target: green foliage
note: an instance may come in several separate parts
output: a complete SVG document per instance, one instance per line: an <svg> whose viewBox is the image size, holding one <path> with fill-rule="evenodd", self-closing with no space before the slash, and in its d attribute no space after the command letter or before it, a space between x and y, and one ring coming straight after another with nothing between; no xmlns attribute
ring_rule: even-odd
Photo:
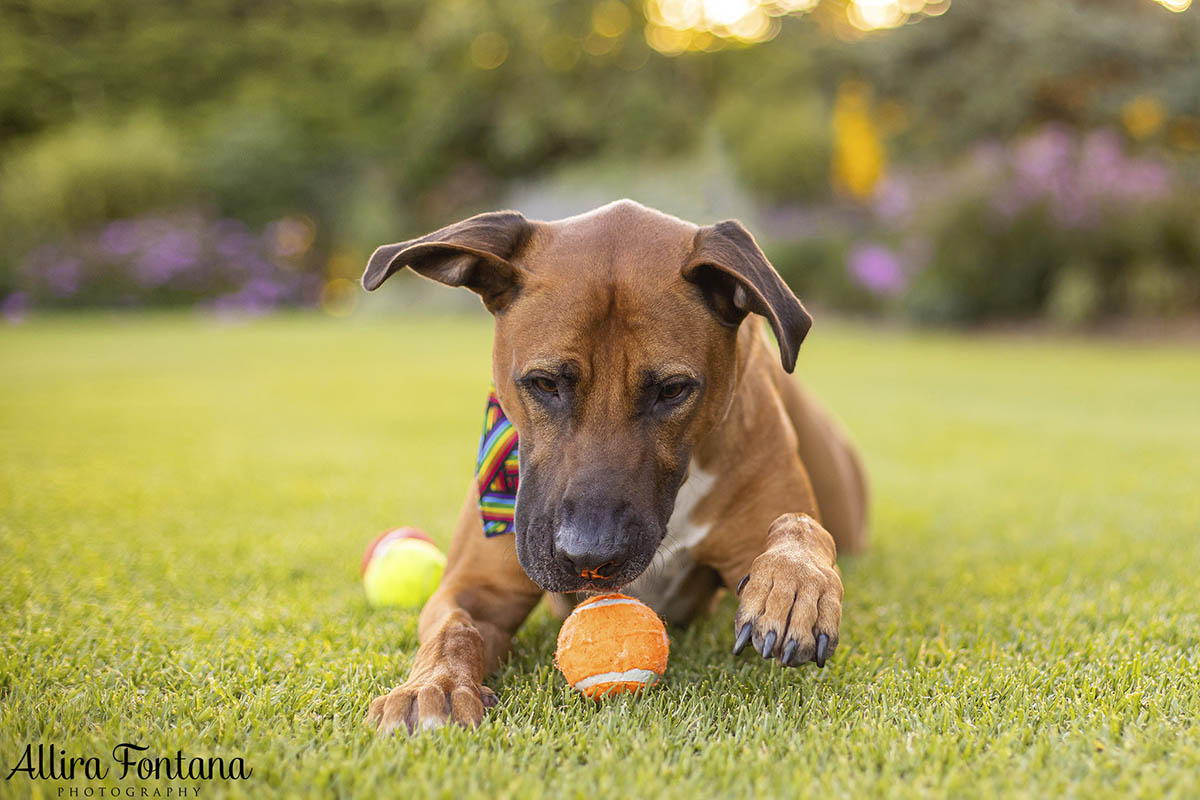
<svg viewBox="0 0 1200 800"><path fill-rule="evenodd" d="M178 201L193 191L194 180L193 167L176 132L155 116L138 114L111 124L94 119L83 119L66 124L9 152L0 171L0 238L5 239L3 248L10 257L42 238L64 235L105 220L128 217Z"/></svg>
<svg viewBox="0 0 1200 800"><path fill-rule="evenodd" d="M513 660L488 679L502 701L481 728L378 741L361 720L369 700L404 678L416 648L416 613L368 609L357 573L362 549L377 531L399 524L421 525L445 546L469 480L488 381L491 324L482 313L471 319L324 319L278 316L247 325L215 325L192 317L35 319L0 336L0 441L0 763L10 768L28 742L54 742L72 753L107 757L116 741L137 741L156 755L242 756L255 771L250 781L204 783L200 797L699 798L812 794L819 797L1195 797L1200 791L1200 619L1196 608L1200 497L1194 490L1200 357L1194 348L880 334L818 321L800 353L803 378L835 409L864 448L873 490L872 541L863 557L841 560L846 589L841 645L826 669L783 670L754 656L731 656L733 605L728 597L713 617L672 633L671 661L663 684L642 699L595 705L568 689L551 665L557 623L541 608L518 635ZM24 797L31 789L19 773L0 792ZM175 782L125 781L152 791Z"/></svg>
<svg viewBox="0 0 1200 800"><path fill-rule="evenodd" d="M14 0L0 5L0 292L14 288L14 267L32 246L117 217L198 207L257 226L286 215L304 215L317 223L316 256L362 254L381 240L414 235L500 202L509 187L578 163L639 165L702 151L715 137L737 176L763 208L830 203L830 110L837 88L851 78L870 88L891 171L944 166L984 140L1008 141L1051 120L1081 131L1100 126L1122 131L1131 101L1145 102L1166 116L1134 136L1137 149L1187 160L1200 151L1200 98L1193 65L1200 40L1200 13L1172 14L1149 0L1031 0L1020 4L959 0L942 16L848 41L832 34L830 20L842 10L831 0L811 14L785 19L775 41L667 58L646 45L642 3L468 0L302 0L292 3L191 0L187 2ZM964 272L941 286L918 286L911 305L922 317L949 320L979 317L984 293L999 290L1003 314L1057 291L1046 260L1063 254L1021 252L1016 239L1006 245L1019 273L1002 287L986 263L946 264L946 273ZM1188 294L1194 262L1153 246L1123 258L1116 275L1107 255L1065 254L1097 283L1098 315L1110 308L1170 309L1167 295ZM815 268L799 257L839 301L860 309L880 305L826 265ZM947 229L938 259L971 251L971 236ZM1181 252L1193 252L1193 236L1184 229L1171 234ZM960 211L964 228L981 225L970 205ZM1137 302L1107 300L1117 283ZM601 12L612 15L602 36L595 22Z"/></svg>
<svg viewBox="0 0 1200 800"><path fill-rule="evenodd" d="M1033 208L1012 220L1000 221L988 206L986 196L950 208L932 233L933 253L928 264L916 273L905 300L908 311L920 320L931 322L968 323L994 319L1026 319L1038 316L1046 297L1052 275L1071 255L1044 207Z"/></svg>
<svg viewBox="0 0 1200 800"><path fill-rule="evenodd" d="M194 137L194 160L197 189L221 208L237 210L239 217L255 224L260 224L300 208L321 209L321 192L331 190L330 182L321 180L322 154L310 146L295 119L273 110L256 110L239 108L210 118L202 134Z"/></svg>
<svg viewBox="0 0 1200 800"><path fill-rule="evenodd" d="M1200 213L1194 198L1185 197L1126 213L1110 213L1093 227L1075 229L1056 223L1052 212L1044 206L1034 206L1010 220L994 212L983 197L947 208L943 217L931 228L932 256L915 275L901 303L908 313L923 321L964 324L996 319L1017 320L1036 318L1043 314L1069 325L1081 325L1106 319L1136 316L1161 319L1200 309L1200 231L1191 223Z"/></svg>
<svg viewBox="0 0 1200 800"><path fill-rule="evenodd" d="M763 99L744 94L736 94L721 106L717 120L737 172L747 187L765 202L812 201L826 196L830 185L831 145L827 103L818 91L801 91Z"/></svg>
<svg viewBox="0 0 1200 800"><path fill-rule="evenodd" d="M1007 139L1046 122L1062 122L1082 129L1121 126L1121 110L1132 100L1145 95L1163 103L1169 120L1200 121L1200 96L1195 79L1194 61L1200 42L1200 13L1173 14L1150 0L1024 0L1020 4L970 0L956 0L946 15L853 45L850 67L876 87L881 97L897 100L908 110L911 125L892 145L905 159L940 160L986 138ZM1149 142L1156 145L1171 144L1170 125L1163 126ZM1195 153L1200 141L1191 141L1186 152Z"/></svg>
<svg viewBox="0 0 1200 800"><path fill-rule="evenodd" d="M605 153L649 155L679 151L695 142L703 120L702 87L690 63L649 56L634 7L627 28L595 55L582 50L591 29L591 6L534 0L521 3L309 0L297 5L200 0L182 4L132 0L64 5L50 0L31 0L0 5L0 49L9 67L0 73L0 162L18 157L18 149L81 119L118 119L152 108L188 152L192 180L186 185L163 184L168 205L186 204L198 195L227 214L256 223L290 212L316 217L329 244L364 248L374 242L346 241L360 227L342 213L356 189L387 183L387 205L400 207L394 236L444 222L447 216L492 202L506 180L538 173L557 164ZM503 63L480 66L471 49L483 34L502 44Z"/></svg>
<svg viewBox="0 0 1200 800"><path fill-rule="evenodd" d="M851 239L848 230L788 241L762 242L764 251L773 265L797 295L806 302L853 312L876 313L886 309L886 300L870 291L850 275L846 267L846 258Z"/></svg>

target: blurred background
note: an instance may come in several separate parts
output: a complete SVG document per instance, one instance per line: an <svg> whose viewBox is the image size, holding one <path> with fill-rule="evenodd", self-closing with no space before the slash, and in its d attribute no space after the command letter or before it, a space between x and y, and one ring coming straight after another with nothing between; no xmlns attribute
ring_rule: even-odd
<svg viewBox="0 0 1200 800"><path fill-rule="evenodd" d="M558 218L625 196L702 223L737 216L754 231L777 268L809 304L850 314L945 325L1030 324L1086 329L1115 322L1186 323L1200 313L1200 15L1187 0L527 0L177 0L1 0L0 5L0 312L14 324L43 310L180 306L233 317L300 305L343 316L370 307L473 301L417 286L368 298L356 286L366 256L376 244L415 236L477 211L511 206L537 218Z"/></svg>

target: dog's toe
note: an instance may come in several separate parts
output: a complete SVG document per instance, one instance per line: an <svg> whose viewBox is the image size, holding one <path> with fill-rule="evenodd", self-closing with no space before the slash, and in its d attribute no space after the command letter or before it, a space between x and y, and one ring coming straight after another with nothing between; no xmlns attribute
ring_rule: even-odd
<svg viewBox="0 0 1200 800"><path fill-rule="evenodd" d="M366 721L371 727L378 727L382 717L385 704L387 699L387 694L374 699L371 703L367 712Z"/></svg>
<svg viewBox="0 0 1200 800"><path fill-rule="evenodd" d="M778 658L783 666L798 666L814 661L822 667L836 646L838 625L840 621L842 585L836 569L822 566L796 552L768 552L758 557L752 565L749 580L743 582L735 624L736 639L733 652L738 655L749 643L764 658Z"/></svg>
<svg viewBox="0 0 1200 800"><path fill-rule="evenodd" d="M391 735L403 727L407 732L412 732L415 698L413 692L405 690L401 687L378 699L372 703L372 710L376 709L376 704L379 704L377 716L369 712L369 718L374 718L377 731L381 736Z"/></svg>
<svg viewBox="0 0 1200 800"><path fill-rule="evenodd" d="M475 691L466 687L458 687L452 692L450 700L451 712L451 718L455 723L468 727L475 727L481 723L484 712L484 708L481 698L481 692Z"/></svg>
<svg viewBox="0 0 1200 800"><path fill-rule="evenodd" d="M497 706L498 700L490 688L445 680L409 682L374 700L369 707L367 719L382 737L402 730L411 734L419 731L434 730L453 724L465 727L476 727L481 723L485 710Z"/></svg>

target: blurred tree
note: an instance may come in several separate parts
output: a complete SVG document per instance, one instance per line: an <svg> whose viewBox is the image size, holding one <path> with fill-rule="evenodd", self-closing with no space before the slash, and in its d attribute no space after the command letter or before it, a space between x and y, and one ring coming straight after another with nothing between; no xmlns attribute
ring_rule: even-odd
<svg viewBox="0 0 1200 800"><path fill-rule="evenodd" d="M956 0L950 10L940 18L870 37L850 47L852 58L843 65L864 75L881 96L894 98L904 105L913 124L899 139L896 148L912 157L944 157L985 138L1005 139L1045 121L1064 122L1080 128L1124 125L1123 112L1133 100L1152 101L1169 119L1200 119L1200 72L1195 69L1200 52L1200 13L1172 13L1154 3L1125 0L1025 0L1020 3L997 3L984 0Z"/></svg>
<svg viewBox="0 0 1200 800"><path fill-rule="evenodd" d="M258 218L301 207L325 212L323 195L363 164L387 171L412 213L440 213L444 204L481 203L494 182L607 150L668 153L693 142L699 126L695 99L702 94L687 64L649 55L636 9L611 0L600 15L590 5L531 0L514 3L454 1L432 4L410 0L310 0L288 3L200 0L160 3L141 0L6 0L0 7L0 159L26 140L80 118L118 119L141 108L152 108L191 138L199 166L197 177L229 209Z"/></svg>
<svg viewBox="0 0 1200 800"><path fill-rule="evenodd" d="M702 49L668 57L648 46L644 6L636 0L447 0L435 4L410 0L4 0L0 2L0 167L9 178L56 166L57 175L30 195L51 215L67 210L46 231L163 205L203 203L256 224L292 212L317 219L320 249L405 235L494 202L509 180L532 177L563 163L612 156L633 164L686 152L715 128L743 181L767 204L809 202L827 195L830 185L830 115L837 87L849 78L873 89L891 161L942 160L985 138L1005 138L1051 119L1081 127L1116 125L1143 146L1200 151L1200 12L1172 13L1147 0L1027 0L1019 4L957 0L944 15L887 32L854 33L843 0L827 0L807 15L771 23L774 40L754 45L728 40L714 53ZM108 174L104 198L80 205L67 196L108 160L124 165ZM144 125L139 140L120 143L129 118L154 119L161 135L152 142ZM0 235L26 225L20 214L0 218ZM0 248L0 275L16 255L8 242ZM25 206L20 190L6 192L9 209ZM722 45L707 32L687 40ZM147 177L122 181L123 171Z"/></svg>

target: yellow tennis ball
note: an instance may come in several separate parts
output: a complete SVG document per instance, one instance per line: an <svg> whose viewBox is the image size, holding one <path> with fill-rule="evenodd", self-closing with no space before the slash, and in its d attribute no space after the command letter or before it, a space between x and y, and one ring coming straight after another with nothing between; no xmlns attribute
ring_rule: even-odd
<svg viewBox="0 0 1200 800"><path fill-rule="evenodd" d="M636 599L619 594L607 594L594 597L580 604L564 622L558 637L555 658L556 665L571 686L586 696L597 700L607 695L640 690L656 683L666 669L669 652L669 641L663 623L653 611Z"/></svg>
<svg viewBox="0 0 1200 800"><path fill-rule="evenodd" d="M434 592L440 581L446 560L442 552L417 529L398 529L381 535L372 543L364 557L362 577L368 602L374 606L397 606L413 608L422 606Z"/></svg>

